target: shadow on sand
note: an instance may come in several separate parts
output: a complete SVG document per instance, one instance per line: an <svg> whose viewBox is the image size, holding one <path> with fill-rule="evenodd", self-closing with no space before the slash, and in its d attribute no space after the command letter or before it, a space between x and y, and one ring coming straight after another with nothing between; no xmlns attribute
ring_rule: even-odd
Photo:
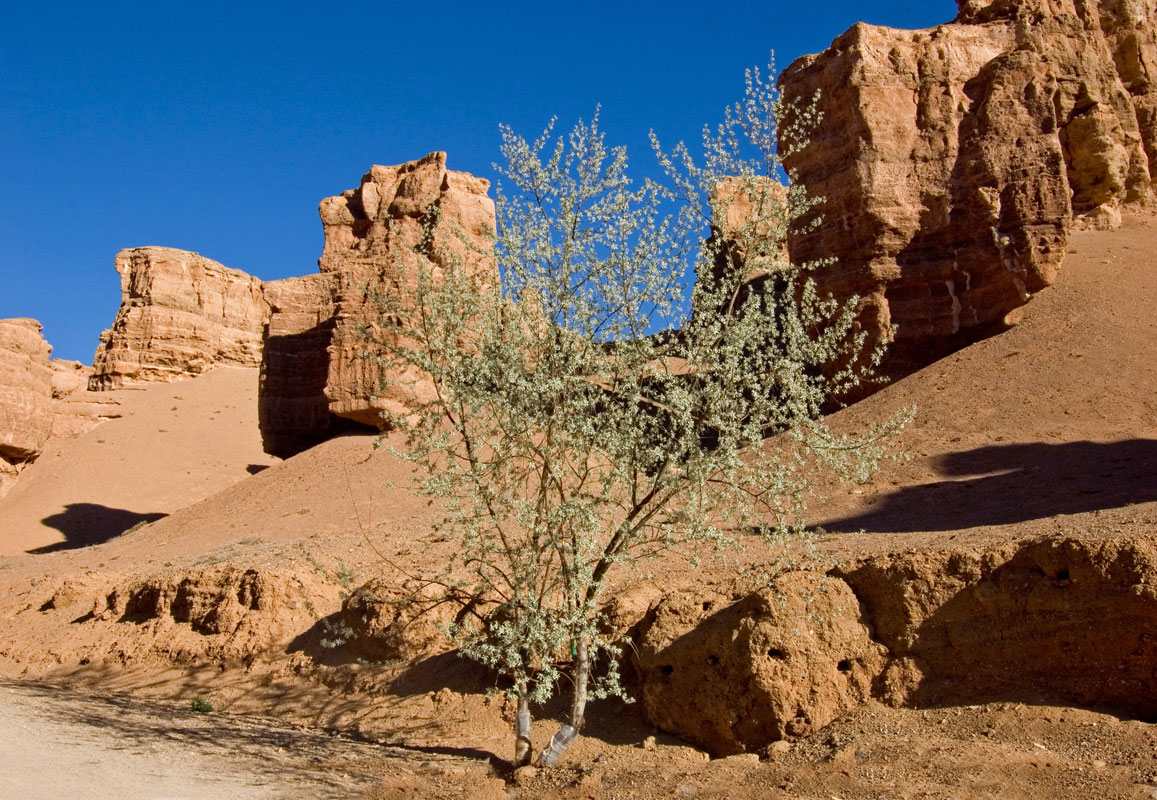
<svg viewBox="0 0 1157 800"><path fill-rule="evenodd" d="M64 541L28 550L32 554L41 554L92 546L104 543L141 524L153 522L168 515L161 513L141 513L89 503L68 504L64 511L44 518L41 523L62 532Z"/></svg>
<svg viewBox="0 0 1157 800"><path fill-rule="evenodd" d="M1134 439L1107 443L1079 442L1060 444L1037 443L989 446L938 457L932 466L947 480L908 487L882 497L874 508L864 513L824 523L826 529L841 532L865 531L874 533L945 531L984 526L1010 524L1056 516L1116 508L1133 504L1157 501L1157 439Z"/></svg>

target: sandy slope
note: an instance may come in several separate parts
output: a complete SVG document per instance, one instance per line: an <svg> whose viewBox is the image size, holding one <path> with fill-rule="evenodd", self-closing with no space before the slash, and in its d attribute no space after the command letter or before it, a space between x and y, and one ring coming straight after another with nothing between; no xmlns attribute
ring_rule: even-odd
<svg viewBox="0 0 1157 800"><path fill-rule="evenodd" d="M257 376L256 369L219 369L196 379L173 384L148 385L109 393L120 403L121 418L112 420L75 439L51 439L43 455L24 472L14 488L0 500L0 556L19 554L29 550L78 548L106 541L139 522L156 519L212 495L276 461L262 452L257 426L256 398Z"/></svg>
<svg viewBox="0 0 1157 800"><path fill-rule="evenodd" d="M827 529L878 534L856 540L854 549L924 545L967 534L1004 538L1067 525L1084 525L1101 516L1152 523L1157 502L1157 218L1130 217L1121 231L1076 233L1056 284L1040 293L1025 307L1023 322L1011 330L975 344L916 373L838 415L837 423L854 428L913 405L919 413L903 436L910 463L887 466L869 486L836 492L815 511Z"/></svg>

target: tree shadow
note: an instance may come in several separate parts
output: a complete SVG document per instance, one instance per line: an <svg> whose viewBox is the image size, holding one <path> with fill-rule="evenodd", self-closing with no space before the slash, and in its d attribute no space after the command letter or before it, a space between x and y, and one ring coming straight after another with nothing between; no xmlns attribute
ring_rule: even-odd
<svg viewBox="0 0 1157 800"><path fill-rule="evenodd" d="M904 532L945 531L984 526L1013 524L1052 516L1081 513L1157 501L1157 439L1134 439L1108 443L1078 442L1059 444L1039 443L989 446L942 456L932 462L941 475L953 477L933 483L908 487L883 497L874 509L857 515L823 523L831 531Z"/></svg>
<svg viewBox="0 0 1157 800"><path fill-rule="evenodd" d="M137 526L164 518L167 514L158 512L142 513L89 503L66 504L64 511L47 517L40 521L45 525L58 530L65 536L64 541L28 550L29 554L41 554L88 547L104 543Z"/></svg>

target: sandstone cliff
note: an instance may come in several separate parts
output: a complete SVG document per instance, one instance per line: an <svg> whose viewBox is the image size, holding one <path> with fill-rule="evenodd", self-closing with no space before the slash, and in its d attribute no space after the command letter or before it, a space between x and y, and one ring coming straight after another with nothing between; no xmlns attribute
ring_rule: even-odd
<svg viewBox="0 0 1157 800"><path fill-rule="evenodd" d="M41 326L37 321L29 319L0 319L0 495L15 478L19 465L37 456L52 431L52 383L53 371L49 365L51 348L40 334Z"/></svg>
<svg viewBox="0 0 1157 800"><path fill-rule="evenodd" d="M116 257L116 268L121 277L122 305L111 328L103 333L94 358L94 374L90 382L93 389L110 389L129 383L178 380L220 365L256 367L260 362L262 330L268 315L261 280L191 252L161 247L146 247L122 250Z"/></svg>
<svg viewBox="0 0 1157 800"><path fill-rule="evenodd" d="M319 264L322 273L334 276L336 312L325 391L331 414L381 427L381 412L403 412L412 392L421 390L420 383L385 380L375 361L361 357L368 345L361 329L374 327L378 306L375 295L389 295L406 307L406 293L413 291L420 257L435 276L456 260L470 269L497 271L489 255L495 229L495 208L487 194L489 181L446 169L446 153L434 152L421 159L394 167L374 165L358 187L322 201L319 210L325 233L325 245ZM428 231L429 241L421 256L414 251Z"/></svg>
<svg viewBox="0 0 1157 800"><path fill-rule="evenodd" d="M23 466L37 458L50 436L76 435L88 430L100 421L116 415L111 408L115 403L103 402L83 391L91 370L76 362L50 358L52 349L42 336L40 323L32 319L0 319L0 498L10 488Z"/></svg>
<svg viewBox="0 0 1157 800"><path fill-rule="evenodd" d="M1157 6L1153 0L964 0L956 22L920 32L857 24L820 54L799 59L781 75L782 96L790 102L807 103L818 91L822 118L807 147L785 158L788 167L815 195L824 198L822 227L789 241L797 261L836 256L838 264L816 276L828 291L867 298L868 318L882 337L896 326L890 369L897 375L1016 320L1016 309L1054 279L1072 224L1108 227L1119 223L1122 205L1151 199L1157 149Z"/></svg>
<svg viewBox="0 0 1157 800"><path fill-rule="evenodd" d="M263 291L270 308L269 320L264 329L259 385L258 414L264 449L274 455L286 457L308 448L328 438L338 431L338 419L330 414L325 388L330 369L329 347L333 336L335 307L333 275L316 274L265 283Z"/></svg>
<svg viewBox="0 0 1157 800"><path fill-rule="evenodd" d="M193 253L164 247L131 248L118 253L115 266L121 276L122 304L112 327L103 333L94 361L93 390L142 382L180 380L220 365L261 366L260 423L267 450L276 455L291 455L339 432L351 423L384 427L382 412L401 413L421 382L391 380L374 361L361 357L369 345L363 331L374 326L378 296L389 296L405 305L405 295L414 286L418 258L424 258L435 275L455 262L497 275L490 253L495 227L495 213L486 180L446 168L446 153L439 152L396 166L373 166L357 188L323 200L319 210L326 238L318 274L266 282ZM422 256L414 251L425 235L429 237Z"/></svg>

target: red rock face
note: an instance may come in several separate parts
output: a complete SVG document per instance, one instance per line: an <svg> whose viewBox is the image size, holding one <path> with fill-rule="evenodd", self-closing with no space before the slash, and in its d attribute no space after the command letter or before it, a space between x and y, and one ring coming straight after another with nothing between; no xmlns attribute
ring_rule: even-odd
<svg viewBox="0 0 1157 800"><path fill-rule="evenodd" d="M111 329L104 332L94 358L94 374L89 383L94 390L115 388L125 384L179 380L221 365L256 367L260 363L262 330L268 314L260 280L238 270L231 269L195 253L163 247L146 247L123 250L116 257L116 269L121 276L122 304Z"/></svg>
<svg viewBox="0 0 1157 800"><path fill-rule="evenodd" d="M83 389L91 371L79 363L50 358L52 349L42 336L40 323L32 319L0 319L0 498L12 486L23 466L37 458L50 437L78 435L90 429L101 421L115 415L110 403L93 402Z"/></svg>
<svg viewBox="0 0 1157 800"><path fill-rule="evenodd" d="M379 305L374 294L389 295L406 308L406 295L414 289L420 258L435 276L456 261L470 269L498 273L490 256L495 229L495 204L487 195L489 181L446 169L446 153L434 152L421 159L396 166L374 166L362 178L360 187L322 201L319 210L325 233L325 245L319 264L322 273L334 276L335 319L325 391L331 414L382 428L382 412L403 413L414 392L422 392L422 383L383 374L380 365L362 357L371 344L361 330L374 327ZM415 253L435 207L439 213L426 256Z"/></svg>
<svg viewBox="0 0 1157 800"><path fill-rule="evenodd" d="M316 274L265 283L263 289L270 308L270 317L264 331L259 394L259 422L265 449L271 454L286 457L319 443L337 432L337 419L331 415L324 392L330 365L329 347L334 330L334 275Z"/></svg>
<svg viewBox="0 0 1157 800"><path fill-rule="evenodd" d="M15 478L20 463L36 458L52 431L53 419L53 370L50 364L51 348L41 335L41 325L33 319L0 319L0 496Z"/></svg>
<svg viewBox="0 0 1157 800"><path fill-rule="evenodd" d="M391 296L405 306L422 258L435 275L455 263L498 276L490 255L495 227L494 203L487 195L488 181L446 169L446 154L434 152L421 159L396 166L373 166L357 188L323 200L319 209L326 236L319 274L266 282L193 253L162 247L135 248L118 253L116 264L122 283L122 304L112 328L102 335L89 385L96 391L141 382L178 380L221 366L261 366L259 419L268 451L287 456L311 446L354 424L385 427L382 412L402 413L422 382L384 374L380 366L362 356L373 346L361 331L374 325L378 310L377 295ZM424 256L414 252L428 227L432 238ZM431 208L439 212L437 224L428 225Z"/></svg>
<svg viewBox="0 0 1157 800"><path fill-rule="evenodd" d="M963 3L958 21L925 31L906 31L859 24L835 40L826 52L797 60L780 78L785 100L803 102L818 92L823 117L807 148L787 158L787 166L814 195L824 198L822 227L810 234L794 236L788 244L796 261L836 256L838 263L816 275L820 284L837 295L859 295L867 300L866 318L881 337L895 336L888 371L900 375L1015 320L1014 311L1054 279L1071 225L1111 226L1119 222L1122 205L1152 197L1151 172L1157 147L1157 99L1152 81L1157 64L1157 5L1153 1L979 0Z"/></svg>

